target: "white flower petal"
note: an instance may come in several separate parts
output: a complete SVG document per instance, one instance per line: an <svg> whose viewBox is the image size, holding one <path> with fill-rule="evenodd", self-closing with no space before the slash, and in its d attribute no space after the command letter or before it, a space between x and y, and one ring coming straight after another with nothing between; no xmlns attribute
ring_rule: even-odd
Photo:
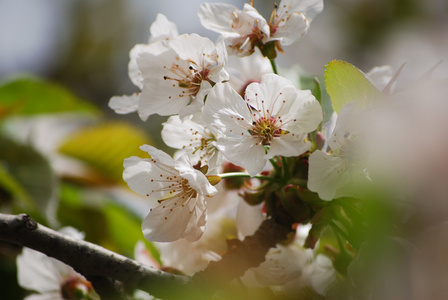
<svg viewBox="0 0 448 300"><path fill-rule="evenodd" d="M120 114L126 114L135 112L138 108L139 96L137 93L135 93L129 96L125 95L121 96L115 96L111 98L108 104L109 107L115 111L115 113Z"/></svg>
<svg viewBox="0 0 448 300"><path fill-rule="evenodd" d="M142 74L138 66L137 61L138 57L143 53L150 53L154 55L158 55L168 50L168 48L165 42L157 42L150 44L138 44L133 47L129 53L130 59L128 66L128 74L130 79L133 84L141 89L143 88L143 82L142 84L143 79Z"/></svg>
<svg viewBox="0 0 448 300"><path fill-rule="evenodd" d="M208 180L203 173L191 167L191 165L188 156L184 156L175 161L175 167L179 172L182 177L188 180L189 185L194 189L201 194L209 196L217 193L216 188L210 184Z"/></svg>
<svg viewBox="0 0 448 300"><path fill-rule="evenodd" d="M231 87L228 83L217 83L209 94L203 110L203 119L208 125L214 127L217 131L230 136L243 136L241 135L249 136L249 134L244 126L250 126L251 116L244 100Z"/></svg>
<svg viewBox="0 0 448 300"><path fill-rule="evenodd" d="M176 27L175 23L168 20L164 14L158 13L156 19L152 24L150 27L150 31L151 35L149 41L149 43L153 43L157 41L166 41L174 38L179 35L178 34L177 25Z"/></svg>
<svg viewBox="0 0 448 300"><path fill-rule="evenodd" d="M151 158L155 159L163 164L167 166L174 167L174 160L166 153L152 146L148 145L143 145L139 148L143 151L147 152L151 157Z"/></svg>
<svg viewBox="0 0 448 300"><path fill-rule="evenodd" d="M232 5L223 3L210 3L206 2L201 5L198 14L201 24L206 28L213 31L217 32L221 34L225 37L237 37L240 35L234 32L232 28L232 14L238 11L238 8Z"/></svg>
<svg viewBox="0 0 448 300"><path fill-rule="evenodd" d="M263 75L272 72L272 68L269 60L260 53L258 49L252 55L244 57L230 56L225 68L229 71L230 75L229 83L231 84L232 88L236 90L240 95L244 95L244 91L249 84L255 82L260 82Z"/></svg>
<svg viewBox="0 0 448 300"><path fill-rule="evenodd" d="M318 150L310 154L309 162L308 189L318 193L320 198L324 200L331 200L335 198L338 193L338 190L342 189L350 183L351 177L349 173L350 172L348 162L343 158L326 154Z"/></svg>
<svg viewBox="0 0 448 300"><path fill-rule="evenodd" d="M134 156L124 160L124 167L123 178L131 189L140 194L146 195L152 199L159 199L169 192L170 181L165 179L179 174L174 168L174 160L167 154L151 146L146 145L139 147L144 151L148 152L152 159L144 159Z"/></svg>
<svg viewBox="0 0 448 300"><path fill-rule="evenodd" d="M309 90L296 90L297 95L296 100L294 104L289 111L290 112L285 113L283 119L285 124L282 129L298 134L308 133L316 129L318 125L319 125L323 118L322 108L316 99Z"/></svg>
<svg viewBox="0 0 448 300"><path fill-rule="evenodd" d="M178 114L183 107L187 106L190 100L190 95L185 88L181 88L176 80L181 78L171 71L174 62L177 62L178 67L175 67L175 71L184 72L180 70L188 70L190 63L179 59L179 57L173 50L169 50L159 55L155 55L147 52L141 54L137 60L137 63L142 73L144 80L143 82L144 86L140 98L138 111L141 118L145 121L151 114L167 115Z"/></svg>
<svg viewBox="0 0 448 300"><path fill-rule="evenodd" d="M215 44L209 39L205 37L202 37L196 34L184 34L179 36L174 40L170 44L171 47L182 60L190 61L194 63L198 63L204 60L212 60L211 56L216 49Z"/></svg>
<svg viewBox="0 0 448 300"><path fill-rule="evenodd" d="M262 171L266 163L265 154L265 150L262 144L256 143L256 138L250 137L246 139L237 138L233 138L219 139L217 145L218 149L222 152L223 156L232 163L246 169L248 173L252 176L256 175Z"/></svg>
<svg viewBox="0 0 448 300"><path fill-rule="evenodd" d="M293 12L300 12L305 15L308 22L311 22L317 14L319 14L323 9L323 0L282 0L279 5L279 14L283 15L286 11Z"/></svg>
<svg viewBox="0 0 448 300"><path fill-rule="evenodd" d="M57 291L53 292L47 292L43 294L33 294L26 297L22 300L64 300L64 299L61 294L60 291Z"/></svg>
<svg viewBox="0 0 448 300"><path fill-rule="evenodd" d="M175 198L165 201L160 205L152 209L142 223L142 230L146 240L158 242L169 242L177 240L181 238L185 238L190 241L196 241L202 236L205 226L206 216L205 201L201 195L196 199L191 199L187 205L182 206L182 199L178 198Z"/></svg>
<svg viewBox="0 0 448 300"><path fill-rule="evenodd" d="M304 153L311 147L311 142L304 142L305 135L300 136L296 135L293 136L291 133L289 133L273 139L267 154L266 154L265 158L268 159L278 155L281 155L286 157L297 156Z"/></svg>
<svg viewBox="0 0 448 300"><path fill-rule="evenodd" d="M246 101L252 106L258 109L269 109L272 114L278 111L280 107L284 105L282 100L289 95L295 92L295 89L292 83L287 79L283 77L279 76L275 74L266 74L262 76L261 83L253 83L248 86L246 90ZM263 101L263 104L260 102ZM285 93L285 95L281 94Z"/></svg>
<svg viewBox="0 0 448 300"><path fill-rule="evenodd" d="M263 221L264 217L262 211L262 205L257 205L255 206L247 204L245 201L239 201L236 218L236 224L238 231L238 236L241 240L245 238L243 237L249 236L254 234Z"/></svg>
<svg viewBox="0 0 448 300"><path fill-rule="evenodd" d="M195 138L200 139L205 129L204 125L199 124L193 121L191 116L187 117L183 120L177 116L172 116L168 118L167 122L163 123L163 129L161 133L163 141L169 146L177 149L181 149L193 142Z"/></svg>
<svg viewBox="0 0 448 300"><path fill-rule="evenodd" d="M60 290L60 285L64 280L66 278L73 275L80 276L71 267L57 260L37 251L27 248L23 248L22 253L17 258L18 280L19 285L27 289L33 290L37 292L44 293Z"/></svg>

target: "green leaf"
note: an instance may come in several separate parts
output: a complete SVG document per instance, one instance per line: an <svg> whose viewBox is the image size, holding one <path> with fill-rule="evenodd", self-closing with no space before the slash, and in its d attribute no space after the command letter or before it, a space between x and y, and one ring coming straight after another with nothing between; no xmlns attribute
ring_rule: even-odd
<svg viewBox="0 0 448 300"><path fill-rule="evenodd" d="M54 194L57 183L57 179L48 161L38 152L29 146L20 144L3 136L0 136L0 188L7 192L13 200L12 206L21 212L25 209L29 213L38 213L41 217L45 217L51 220L54 218L54 213L55 203L51 200L55 200Z"/></svg>
<svg viewBox="0 0 448 300"><path fill-rule="evenodd" d="M141 128L135 127L123 122L108 122L81 129L76 132L60 145L59 151L64 154L78 159L86 163L106 179L114 182L118 182L122 183L123 162L125 158L132 156L142 156L145 154L138 148L144 144L152 144L150 139Z"/></svg>
<svg viewBox="0 0 448 300"><path fill-rule="evenodd" d="M321 105L323 112L323 124L327 123L330 119L333 113L333 109L331 99L327 91L325 84L325 80L323 76L320 76L315 78L315 95L319 93L320 93L320 97L319 101Z"/></svg>
<svg viewBox="0 0 448 300"><path fill-rule="evenodd" d="M81 99L65 88L53 82L33 77L28 77L7 81L0 85L0 117L12 115L30 115L47 113L68 112L99 113L99 110L86 101Z"/></svg>
<svg viewBox="0 0 448 300"><path fill-rule="evenodd" d="M381 92L377 90L367 78L364 73L352 65L343 61L335 60L328 63L324 73L325 83L327 91L331 98L333 108L338 114L343 106L348 103L353 101L357 101L363 105L374 102L380 99L382 96Z"/></svg>

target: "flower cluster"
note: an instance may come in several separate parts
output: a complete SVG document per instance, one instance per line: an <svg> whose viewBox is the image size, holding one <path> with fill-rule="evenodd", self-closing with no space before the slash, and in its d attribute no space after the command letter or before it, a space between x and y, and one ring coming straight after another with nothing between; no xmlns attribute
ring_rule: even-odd
<svg viewBox="0 0 448 300"><path fill-rule="evenodd" d="M183 238L192 241L199 240L205 228L207 204L218 190L213 186L220 180L217 174L223 162L227 161L246 170L251 177L265 170L268 161L278 157L294 157L304 153L312 147L307 135L315 130L322 120L322 109L310 90L299 90L287 79L265 69L254 73L247 79L247 74L230 65L226 72L228 51L238 48L238 54L248 55L254 52L254 44L263 50L263 44L275 41L288 45L305 33L311 20L322 8L322 2L282 1L275 9L269 23L251 5L246 4L242 12L228 5L207 3L200 7L199 16L205 27L222 33L224 38L230 37L231 46L225 47L224 41L215 44L207 38L194 34L179 35L175 25L160 14L150 28L151 36L148 44L135 46L130 53L129 74L130 79L142 91L131 96L113 97L108 105L118 113L128 113L137 111L141 119L146 120L152 113L171 117L163 124L162 137L167 145L179 150L173 159L163 152L147 145L140 147L151 157L146 159L132 157L125 160L123 178L133 190L152 199L158 200L158 205L152 208L143 223L143 232L148 240L162 242L174 241ZM236 57L239 61L232 65L248 64L247 70L260 69L260 59L247 61ZM236 45L237 40L249 46ZM226 25L218 23L226 19Z"/></svg>
<svg viewBox="0 0 448 300"><path fill-rule="evenodd" d="M363 241L356 230L370 230L363 225L357 228L351 220L363 218L359 200L390 192L390 185L384 184L392 173L403 178L405 174L389 172L392 165L408 166L410 159L399 158L398 151L384 151L384 143L395 144L394 149L401 149L394 136L386 133L406 129L392 125L403 110L401 103L410 93L393 93L400 69L394 74L389 66L378 67L365 74L348 63L336 61L327 64L325 78L308 78L312 84L298 88L295 80L279 75L275 61L276 56L306 33L312 20L323 8L322 0L282 0L274 9L268 22L255 8L253 2L245 4L242 10L224 3L204 3L197 13L203 26L222 35L217 44L196 34L178 34L176 26L160 14L152 25L149 44L135 46L130 53L129 78L142 91L131 96L113 97L108 105L118 113L137 112L144 122L153 114L168 116L161 134L166 145L177 150L173 157L147 144L140 148L148 154L147 158L131 157L125 160L123 178L132 190L154 201L154 205L143 221L142 228L145 237L162 249L162 264L190 275L204 268L210 260L218 260L226 250L216 237L237 238L252 234L263 219L271 218L289 226L296 234L286 242L270 250L263 264L247 272L241 279L246 286L283 286L284 293L294 295L299 287L312 287L315 293L323 295L338 274L346 274ZM331 228L330 241L318 250L321 235L328 235L325 228ZM183 258L179 249L194 249L190 259ZM392 192L394 196L403 195L404 188ZM324 87L331 98L325 98Z"/></svg>

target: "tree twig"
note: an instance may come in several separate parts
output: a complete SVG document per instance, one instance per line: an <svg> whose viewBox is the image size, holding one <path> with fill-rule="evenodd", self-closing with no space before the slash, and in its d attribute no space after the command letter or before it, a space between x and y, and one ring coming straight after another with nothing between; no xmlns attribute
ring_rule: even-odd
<svg viewBox="0 0 448 300"><path fill-rule="evenodd" d="M258 266L265 258L266 253L279 242L287 238L288 233L292 232L291 226L287 224L281 224L272 219L265 220L253 236L246 237L243 241L235 240L230 241L228 251L220 261L210 263L207 269L196 274L193 278L171 274L158 270L152 269L144 265L94 244L67 236L37 223L26 214L14 215L0 214L0 239L36 250L61 261L71 266L78 272L88 278L95 278L104 283L102 278L120 281L128 287L141 289L156 297L165 299L206 299L216 289L225 287L230 281L243 275L247 269Z"/></svg>
<svg viewBox="0 0 448 300"><path fill-rule="evenodd" d="M152 269L133 260L86 241L78 240L48 228L36 222L26 214L16 215L0 214L0 239L9 242L30 248L36 250L61 261L71 266L78 272L87 277L102 277L120 281L126 285L144 290L156 297L166 299L177 299L174 295L178 295L185 289L191 285L191 278L184 276L173 275L159 270Z"/></svg>

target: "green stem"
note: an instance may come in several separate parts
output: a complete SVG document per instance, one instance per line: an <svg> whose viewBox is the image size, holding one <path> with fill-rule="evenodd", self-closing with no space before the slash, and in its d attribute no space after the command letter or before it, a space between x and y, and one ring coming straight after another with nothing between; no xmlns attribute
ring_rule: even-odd
<svg viewBox="0 0 448 300"><path fill-rule="evenodd" d="M273 71L273 73L278 75L277 67L276 66L275 59L271 59L270 61Z"/></svg>
<svg viewBox="0 0 448 300"><path fill-rule="evenodd" d="M335 231L335 233L340 235L341 236L346 240L348 241L349 239L348 235L335 223L333 221L331 222L330 223L331 228Z"/></svg>
<svg viewBox="0 0 448 300"><path fill-rule="evenodd" d="M277 162L272 158L268 160L270 161L270 162L277 174L281 174L281 169Z"/></svg>
<svg viewBox="0 0 448 300"><path fill-rule="evenodd" d="M250 174L239 172L232 172L228 173L218 174L221 178L233 178L238 177L251 178L255 178L269 181L278 182L278 180L272 177L261 175L257 175L251 176Z"/></svg>
<svg viewBox="0 0 448 300"><path fill-rule="evenodd" d="M288 178L288 162L286 157L282 156L281 155L283 170L283 174L284 178Z"/></svg>

